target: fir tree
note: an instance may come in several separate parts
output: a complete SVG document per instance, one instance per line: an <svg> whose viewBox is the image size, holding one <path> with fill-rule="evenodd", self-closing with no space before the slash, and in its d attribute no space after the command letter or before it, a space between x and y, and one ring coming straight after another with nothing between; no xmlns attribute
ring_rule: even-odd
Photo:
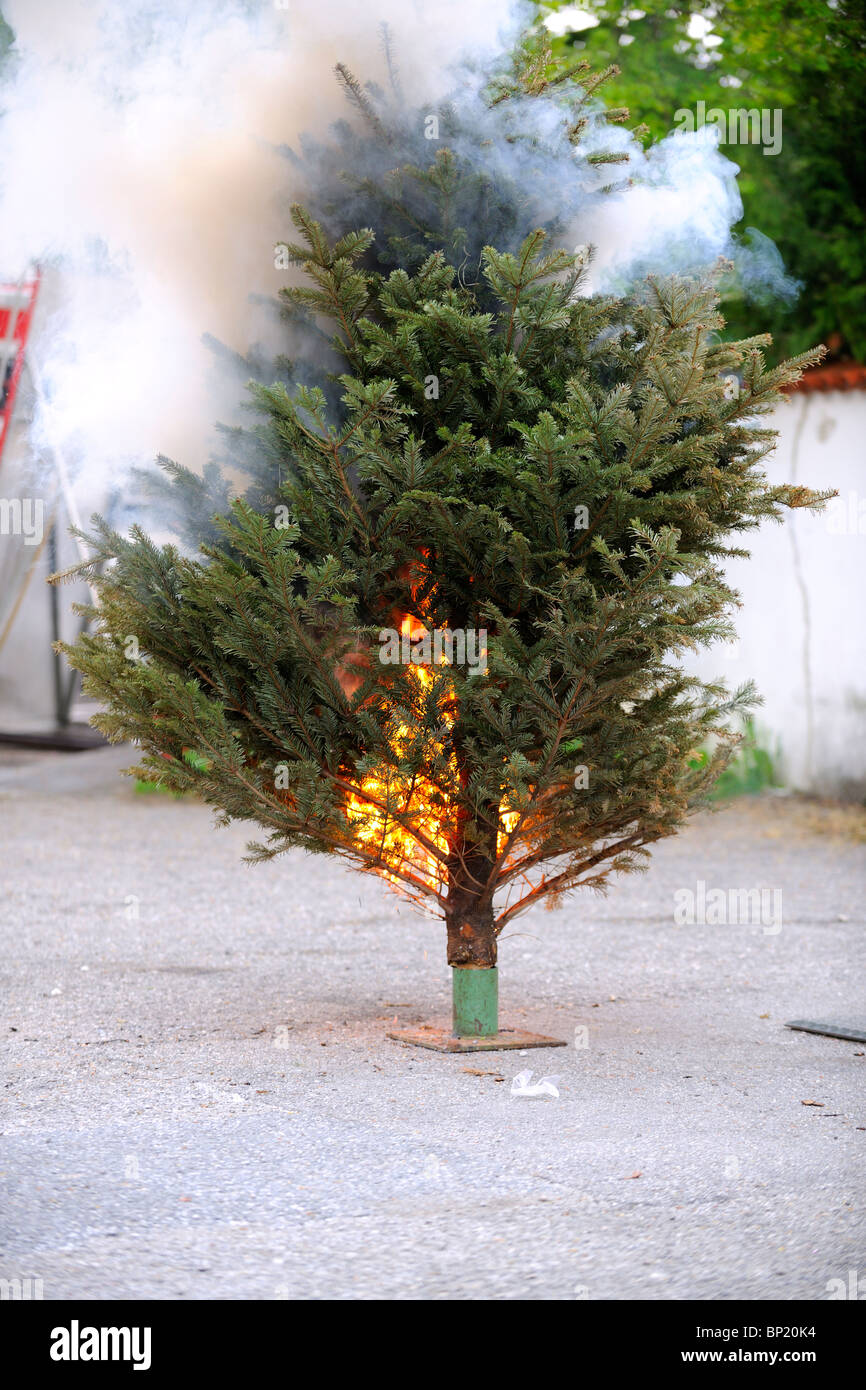
<svg viewBox="0 0 866 1390"><path fill-rule="evenodd" d="M452 967L495 966L498 935L518 912L580 886L602 888L611 872L643 867L651 844L673 833L704 799L736 743L730 720L755 697L684 673L683 653L731 635L732 593L721 569L742 534L788 507L817 507L825 494L768 484L760 465L775 436L761 421L818 351L768 372L761 357L766 338L726 344L712 279L650 278L624 298L581 294L585 263L534 229L515 249L484 247L477 281L469 284L440 247L406 269L376 265L374 230L358 229L332 240L306 210L293 208L299 240L288 252L310 283L285 293L294 308L314 317L341 363L339 404L320 386L256 385L257 446L280 487L222 509L199 556L156 544L139 528L124 538L99 521L90 574L101 598L93 630L63 649L103 708L96 722L112 740L134 740L144 752L138 773L179 791L193 788L227 820L248 820L265 832L250 854L265 859L292 847L339 855L445 919Z"/></svg>
<svg viewBox="0 0 866 1390"><path fill-rule="evenodd" d="M273 452L287 475L276 517L238 501L218 524L225 543L192 560L136 531L127 540L101 527L92 574L101 596L95 631L64 650L104 708L98 724L113 739L135 739L145 751L144 772L179 790L193 786L228 817L254 820L269 832L259 858L297 845L341 854L444 913L451 964L493 965L498 932L523 907L636 864L650 843L673 832L725 763L731 740L726 721L749 697L685 675L675 659L683 650L730 634L726 613L734 598L719 569L731 535L818 497L807 490L768 486L757 464L774 437L755 423L812 356L766 373L758 344L713 344L720 321L709 284L653 281L628 301L578 297L580 267L573 255L545 249L540 231L514 256L486 249L483 272L498 309L482 314L439 252L417 270L382 277L356 269L374 234L362 230L329 247L317 224L295 209L304 245L292 248L315 284L296 296L333 323L345 359L343 420L335 426L318 389L256 388ZM486 633L486 673L462 663L384 662L380 633L405 628L409 617L419 652L425 632ZM743 387L728 400L723 377L739 367ZM187 747L207 760L202 772L183 759ZM717 744L708 762L695 756L709 738Z"/></svg>

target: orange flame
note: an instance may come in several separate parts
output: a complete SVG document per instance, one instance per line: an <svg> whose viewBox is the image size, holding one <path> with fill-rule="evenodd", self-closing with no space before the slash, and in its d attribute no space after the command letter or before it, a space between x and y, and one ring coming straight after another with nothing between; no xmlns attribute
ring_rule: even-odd
<svg viewBox="0 0 866 1390"><path fill-rule="evenodd" d="M355 840L377 855L376 871L396 888L407 886L399 874L410 874L413 879L438 893L446 892L447 882L444 863L415 836L413 830L444 856L449 853L456 823L454 799L448 797L447 788L436 786L425 777L406 778L387 768L367 774L356 782L360 794L348 793L345 812ZM417 683L419 698L434 685L434 674L428 666L413 664L407 667L408 679ZM520 813L508 810L503 799L499 819L498 852L500 852ZM422 621L408 613L401 618L400 632L414 642L428 633ZM438 699L438 710L445 729L455 723L448 681ZM394 731L391 747L398 757L413 733L405 723ZM449 778L455 789L459 783L459 772L453 752L448 757ZM438 752L445 748L447 734L436 741Z"/></svg>
<svg viewBox="0 0 866 1390"><path fill-rule="evenodd" d="M448 854L451 817L447 806L442 805L443 795L424 777L408 779L387 768L365 775L357 784L363 795L347 794L346 813L355 839L376 854L382 865L378 872L396 887L402 883L397 871L407 872L435 891L442 891L445 879L443 863L400 821L405 821L442 854ZM407 667L408 678L417 683L420 695L434 684L431 669L421 665ZM424 636L426 630L420 620L406 613L401 620L401 635L413 640ZM392 749L398 757L413 732L403 723L392 735ZM443 724L454 723L445 697L439 703ZM450 761L456 774L453 756ZM395 820L394 811L402 818Z"/></svg>

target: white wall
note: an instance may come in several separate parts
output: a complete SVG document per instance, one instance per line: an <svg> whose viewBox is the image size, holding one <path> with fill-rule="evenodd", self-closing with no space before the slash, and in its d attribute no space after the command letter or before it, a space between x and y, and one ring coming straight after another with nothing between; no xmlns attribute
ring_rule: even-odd
<svg viewBox="0 0 866 1390"><path fill-rule="evenodd" d="M755 716L759 729L781 745L783 775L787 786L820 794L862 798L866 793L866 445L866 391L795 393L777 410L771 424L781 432L778 448L764 464L770 481L837 489L840 495L818 516L799 510L787 512L784 526L766 524L741 543L751 551L751 560L730 561L727 574L744 601L735 619L740 639L734 648L713 647L690 664L700 675L722 675L733 685L752 677L766 701Z"/></svg>

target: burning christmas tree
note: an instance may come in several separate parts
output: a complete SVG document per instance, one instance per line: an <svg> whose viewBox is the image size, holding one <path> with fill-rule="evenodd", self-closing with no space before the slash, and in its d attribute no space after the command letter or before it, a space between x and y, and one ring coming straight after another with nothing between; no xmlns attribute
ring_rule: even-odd
<svg viewBox="0 0 866 1390"><path fill-rule="evenodd" d="M367 141L398 162L390 180L367 180L366 195L382 226L334 227L337 203L322 194L320 216L294 206L297 239L284 249L308 283L285 291L286 302L327 344L332 373L311 385L310 363L281 384L254 386L256 480L246 495L219 509L198 555L154 542L138 528L126 539L98 522L90 574L100 596L93 629L64 651L102 707L97 723L112 740L135 740L145 754L138 774L202 796L227 820L250 820L266 833L251 857L267 859L293 847L340 856L445 921L455 989L454 1037L469 1045L502 1045L496 1006L497 937L518 912L644 865L651 844L674 832L707 795L736 743L730 722L755 696L685 674L683 653L729 636L734 595L721 572L733 538L787 507L819 506L821 494L768 484L759 466L775 437L760 421L818 352L766 371L759 339L726 344L713 277L647 277L618 296L586 293L587 254L556 245L557 220L526 230L527 203L518 186L488 178L490 129L481 130L476 159L442 149L424 168L411 162L374 101L344 72L342 77L368 124ZM521 55L511 80L488 90L488 110L553 102L572 155L585 130L586 74L557 74L538 45ZM196 500L223 487L170 466L174 489ZM526 159L543 166L552 137L530 121ZM504 239L485 244L484 207Z"/></svg>

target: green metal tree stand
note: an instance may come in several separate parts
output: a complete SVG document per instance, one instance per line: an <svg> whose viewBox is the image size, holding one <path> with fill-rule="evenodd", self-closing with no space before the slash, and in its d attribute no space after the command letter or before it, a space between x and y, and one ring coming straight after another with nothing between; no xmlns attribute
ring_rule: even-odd
<svg viewBox="0 0 866 1390"><path fill-rule="evenodd" d="M452 966L452 1025L450 1029L431 1025L422 1025L416 1028L391 1031L386 1036L397 1041L443 1052L467 1052L566 1046L564 1041L515 1029L500 1028L498 1010L498 967Z"/></svg>

